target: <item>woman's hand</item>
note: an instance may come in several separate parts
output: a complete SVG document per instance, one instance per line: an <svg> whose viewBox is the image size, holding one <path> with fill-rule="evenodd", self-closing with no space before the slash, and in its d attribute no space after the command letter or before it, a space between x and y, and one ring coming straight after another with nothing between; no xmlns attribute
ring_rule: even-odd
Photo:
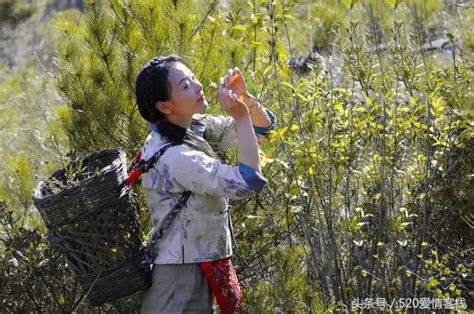
<svg viewBox="0 0 474 314"><path fill-rule="evenodd" d="M244 76L238 67L233 69L229 69L228 74L224 77L220 79L220 87L228 88L229 89L239 96L239 99L243 100L243 98L250 98L251 96L248 91L247 88Z"/></svg>
<svg viewBox="0 0 474 314"><path fill-rule="evenodd" d="M239 99L236 93L229 89L224 87L220 87L218 91L216 96L224 111L226 112L231 116L237 121L241 119L249 116L249 111L246 105L243 101Z"/></svg>

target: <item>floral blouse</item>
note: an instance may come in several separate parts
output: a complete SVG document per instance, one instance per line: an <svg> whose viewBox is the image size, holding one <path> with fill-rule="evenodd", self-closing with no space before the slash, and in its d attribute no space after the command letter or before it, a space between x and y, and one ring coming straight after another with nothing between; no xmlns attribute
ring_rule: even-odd
<svg viewBox="0 0 474 314"><path fill-rule="evenodd" d="M153 225L152 233L158 229L162 220L180 198L184 190L192 192L185 206L178 214L167 231L157 243L155 264L168 264L197 263L218 260L232 255L231 233L229 223L229 204L228 199L242 199L251 197L262 189L267 181L256 170L242 163L237 166L225 164L219 160L208 156L202 152L191 148L183 144L168 148L151 169L146 173L142 175L142 185L150 208ZM234 119L230 117L214 116L207 115L198 115L200 123L193 123L190 128L201 137L205 130L208 142L215 144L220 151L238 145L237 133ZM145 142L142 152L142 158L147 160L166 143L160 134L155 131L150 133ZM267 130L273 128L274 122L274 115L266 108L272 120L272 124ZM265 130L255 128L256 133L264 133ZM153 125L152 129L157 127Z"/></svg>

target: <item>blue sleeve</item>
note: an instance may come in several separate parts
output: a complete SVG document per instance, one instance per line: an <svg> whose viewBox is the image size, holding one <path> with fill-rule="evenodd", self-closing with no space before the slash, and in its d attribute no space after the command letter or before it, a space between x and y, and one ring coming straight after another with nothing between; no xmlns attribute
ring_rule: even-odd
<svg viewBox="0 0 474 314"><path fill-rule="evenodd" d="M265 109L268 114L270 118L271 123L270 126L266 127L257 127L255 126L253 127L256 134L265 135L269 132L267 131L273 130L275 126L276 122L276 118L273 112L270 110L266 108Z"/></svg>
<svg viewBox="0 0 474 314"><path fill-rule="evenodd" d="M267 181L263 176L254 169L251 167L245 164L241 163L239 163L239 171L249 188L255 192L260 192L263 188Z"/></svg>

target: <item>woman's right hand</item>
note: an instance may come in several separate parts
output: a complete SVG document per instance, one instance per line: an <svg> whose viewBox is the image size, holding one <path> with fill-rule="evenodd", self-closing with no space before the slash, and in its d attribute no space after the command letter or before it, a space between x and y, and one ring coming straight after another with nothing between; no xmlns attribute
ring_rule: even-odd
<svg viewBox="0 0 474 314"><path fill-rule="evenodd" d="M221 105L224 111L228 113L231 116L237 121L241 119L249 116L249 112L248 108L244 102L238 98L238 97L233 91L229 89L224 87L220 87L217 93L216 97Z"/></svg>

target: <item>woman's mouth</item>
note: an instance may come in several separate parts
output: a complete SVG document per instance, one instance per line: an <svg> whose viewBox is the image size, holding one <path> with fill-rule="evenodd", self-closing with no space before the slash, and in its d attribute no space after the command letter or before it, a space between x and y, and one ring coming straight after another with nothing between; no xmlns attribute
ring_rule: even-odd
<svg viewBox="0 0 474 314"><path fill-rule="evenodd" d="M205 96L203 94L198 100L198 102L203 102L205 100Z"/></svg>

